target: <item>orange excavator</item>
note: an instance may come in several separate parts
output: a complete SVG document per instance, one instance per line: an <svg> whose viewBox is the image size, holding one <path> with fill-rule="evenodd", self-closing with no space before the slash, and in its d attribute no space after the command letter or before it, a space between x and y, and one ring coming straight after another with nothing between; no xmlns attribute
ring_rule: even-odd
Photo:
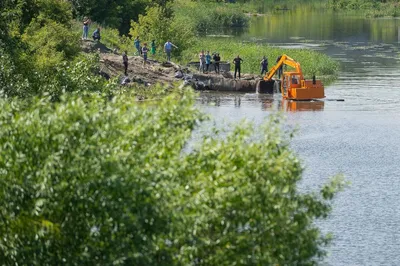
<svg viewBox="0 0 400 266"><path fill-rule="evenodd" d="M277 63L263 78L263 80L259 82L258 91L261 92L272 92L274 87L278 85L284 99L297 100L309 100L325 98L324 91L324 86L320 80L316 80L314 75L313 80L305 80L299 63L290 57L284 54ZM274 80L272 79L276 72L281 69L283 65L287 65L295 69L292 71L284 71L281 80Z"/></svg>

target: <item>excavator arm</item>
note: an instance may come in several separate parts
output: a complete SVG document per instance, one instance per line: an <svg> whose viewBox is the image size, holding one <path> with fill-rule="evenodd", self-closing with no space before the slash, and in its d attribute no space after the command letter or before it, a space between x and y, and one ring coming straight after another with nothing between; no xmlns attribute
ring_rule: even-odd
<svg viewBox="0 0 400 266"><path fill-rule="evenodd" d="M291 67L295 68L296 72L297 72L300 74L300 78L301 80L304 79L300 65L300 64L290 57L284 54L283 54L280 59L275 66L273 66L269 72L265 75L263 79L266 81L267 81L271 80L274 75L275 75L279 68L283 66L283 65L287 65Z"/></svg>

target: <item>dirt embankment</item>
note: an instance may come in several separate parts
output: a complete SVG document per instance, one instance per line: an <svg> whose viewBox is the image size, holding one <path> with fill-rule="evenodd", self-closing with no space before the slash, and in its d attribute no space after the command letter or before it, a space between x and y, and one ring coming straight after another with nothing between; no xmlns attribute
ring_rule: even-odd
<svg viewBox="0 0 400 266"><path fill-rule="evenodd" d="M230 72L218 74L213 73L205 74L199 73L183 66L178 65L172 62L160 62L149 59L147 64L143 66L143 58L139 56L128 56L129 63L127 76L131 82L136 82L150 86L158 83L167 84L171 84L177 82L183 82L197 89L227 91L232 91L255 92L257 83L259 79L257 76L249 75L244 74L241 80L235 80ZM100 52L101 72L111 77L119 77L121 81L125 79L124 71L124 67L121 54L108 48L103 44L90 41L85 41L81 43L83 52Z"/></svg>

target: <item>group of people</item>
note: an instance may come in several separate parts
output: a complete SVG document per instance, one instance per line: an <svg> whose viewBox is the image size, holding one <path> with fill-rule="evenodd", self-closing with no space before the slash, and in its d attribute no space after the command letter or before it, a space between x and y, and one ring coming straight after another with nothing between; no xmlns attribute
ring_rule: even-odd
<svg viewBox="0 0 400 266"><path fill-rule="evenodd" d="M143 48L140 43L141 43L139 36L137 36L134 41L134 45L137 51L136 54L139 55L143 55L144 61L147 61L147 54L148 52L147 43L143 43ZM164 45L164 51L166 54L166 56L168 63L171 59L171 53L173 48L177 49L179 48L168 40ZM156 40L152 40L150 45L151 47L151 54L155 56L156 52L157 47L155 41Z"/></svg>
<svg viewBox="0 0 400 266"><path fill-rule="evenodd" d="M83 31L82 40L87 40L88 38L89 31L89 27L91 23L91 21L88 17L84 17L83 22ZM97 27L93 33L92 32L92 37L94 41L100 41L101 37L100 32L100 27Z"/></svg>
<svg viewBox="0 0 400 266"><path fill-rule="evenodd" d="M155 41L156 40L152 40L150 46L150 51L146 42L141 47L141 42L139 36L137 36L134 41L134 46L136 49L136 55L141 55L143 58L143 63L144 67L147 63L149 50L153 56L154 54L155 56L157 47ZM164 45L164 51L166 55L168 63L171 59L171 53L173 48L174 48L178 49L179 48L168 40ZM124 66L124 74L127 75L128 69L128 52L126 51L122 54L122 58Z"/></svg>
<svg viewBox="0 0 400 266"><path fill-rule="evenodd" d="M220 64L221 58L219 54L220 53L213 53L211 57L209 50L205 53L204 54L204 50L202 50L199 55L199 63L200 61L199 70L200 72L207 73L209 72L211 63L215 64L214 65L214 67L215 73L219 74L220 72ZM212 61L213 59L213 63Z"/></svg>
<svg viewBox="0 0 400 266"><path fill-rule="evenodd" d="M221 58L219 53L215 52L210 55L211 52L202 50L199 55L199 71L203 73L208 73L210 70L210 65L213 64L215 73L220 74L220 66ZM145 66L147 62L149 49L146 42L141 47L141 41L138 35L134 40L134 46L136 49L136 54L143 56L143 63ZM177 49L179 48L168 40L164 45L164 50L168 63L171 59L171 53L173 48ZM241 64L243 61L238 54L237 56L233 61L235 67L234 76L235 80L238 73L239 80L241 75ZM89 27L92 21L86 16L83 21L83 34L82 39L87 41L88 37ZM268 73L268 59L265 55L260 63L261 69L261 75ZM125 51L122 56L123 62L125 69L125 75L127 75L128 65L128 60L127 51ZM100 41L101 37L100 33L100 29L99 27L93 32L92 37L94 41ZM156 54L157 47L154 39L150 44L150 51L152 55ZM277 71L280 77L282 70L281 68ZM277 62L281 59L278 57Z"/></svg>
<svg viewBox="0 0 400 266"><path fill-rule="evenodd" d="M213 57L211 57L210 53L208 50L205 54L203 49L199 55L199 71L203 73L208 73L209 71L210 64L213 63L214 65L215 71L218 75L220 72L220 64L221 58L219 54L220 53L212 53ZM241 72L241 65L243 61L243 59L239 57L241 56L239 55L233 59L234 67L234 78L238 77L240 80ZM268 59L265 55L260 62L261 68L261 75L262 75L268 72ZM212 58L213 62L211 60Z"/></svg>

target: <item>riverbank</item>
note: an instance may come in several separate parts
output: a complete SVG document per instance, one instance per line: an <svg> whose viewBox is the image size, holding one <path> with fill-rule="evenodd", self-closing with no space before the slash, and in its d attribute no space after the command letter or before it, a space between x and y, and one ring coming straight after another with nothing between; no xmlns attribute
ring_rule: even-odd
<svg viewBox="0 0 400 266"><path fill-rule="evenodd" d="M134 95L140 100L164 96L171 92L176 85L183 86L189 86L196 90L252 92L256 92L257 82L263 77L258 75L242 74L242 79L234 79L233 74L229 71L221 71L221 74L217 74L212 71L205 73L198 73L197 69L191 68L185 65L181 65L163 60L159 61L154 59L149 59L146 65L143 64L143 60L142 56L128 55L129 64L127 75L124 75L124 67L121 54L117 51L113 51L101 43L86 40L81 42L81 47L84 52L89 54L98 53L100 64L100 74L110 80L116 79L120 85L127 89L132 88Z"/></svg>
<svg viewBox="0 0 400 266"><path fill-rule="evenodd" d="M341 12L361 13L359 14L369 17L400 17L400 3L397 1L385 1L385 2L369 0L328 0L328 8Z"/></svg>

